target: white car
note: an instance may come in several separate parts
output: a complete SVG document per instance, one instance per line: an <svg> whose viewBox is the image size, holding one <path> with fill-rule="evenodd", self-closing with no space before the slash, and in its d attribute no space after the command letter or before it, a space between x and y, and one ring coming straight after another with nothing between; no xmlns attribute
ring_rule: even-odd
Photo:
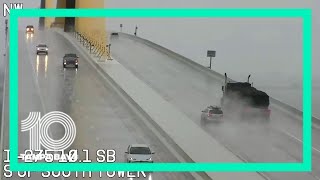
<svg viewBox="0 0 320 180"><path fill-rule="evenodd" d="M126 154L126 161L129 163L141 162L148 163L153 163L153 159L152 154L153 156L154 152L152 152L148 145L142 144L133 144L128 146Z"/></svg>
<svg viewBox="0 0 320 180"><path fill-rule="evenodd" d="M203 109L201 116L201 120L208 121L220 121L223 117L223 110L222 112L221 107L217 106L211 106L207 107L204 111Z"/></svg>
<svg viewBox="0 0 320 180"><path fill-rule="evenodd" d="M40 44L36 46L37 50L36 53L38 54L43 53L47 55L48 55L48 46L45 44Z"/></svg>

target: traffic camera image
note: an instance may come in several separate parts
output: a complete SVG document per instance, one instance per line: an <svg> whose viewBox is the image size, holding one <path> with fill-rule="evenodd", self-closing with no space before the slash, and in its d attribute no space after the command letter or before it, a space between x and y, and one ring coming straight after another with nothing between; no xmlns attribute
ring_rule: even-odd
<svg viewBox="0 0 320 180"><path fill-rule="evenodd" d="M1 179L125 179L168 180L220 179L227 180L241 179L256 180L318 180L320 176L320 108L319 73L315 67L320 66L318 47L320 4L316 2L307 3L303 1L289 2L272 1L265 3L247 0L241 0L241 4L205 0L180 2L176 0L169 1L141 0L137 1L97 0L52 1L47 0L3 2L3 16L0 20L2 37L0 69L1 125L0 135L2 166Z"/></svg>

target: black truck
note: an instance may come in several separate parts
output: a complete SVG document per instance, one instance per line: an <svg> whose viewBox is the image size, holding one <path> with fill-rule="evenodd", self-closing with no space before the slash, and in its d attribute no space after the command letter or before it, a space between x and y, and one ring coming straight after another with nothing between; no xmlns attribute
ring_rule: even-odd
<svg viewBox="0 0 320 180"><path fill-rule="evenodd" d="M262 118L268 120L270 119L270 115L271 111L269 109L269 98L268 94L253 87L249 80L251 75L248 76L247 82L228 82L227 74L225 72L225 84L226 85L222 86L223 95L221 99L221 105L225 110L240 113L242 119L248 119L254 117Z"/></svg>

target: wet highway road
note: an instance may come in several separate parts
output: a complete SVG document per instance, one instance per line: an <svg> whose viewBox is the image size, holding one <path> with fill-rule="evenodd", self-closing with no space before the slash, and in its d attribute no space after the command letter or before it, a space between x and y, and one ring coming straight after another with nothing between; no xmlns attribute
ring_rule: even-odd
<svg viewBox="0 0 320 180"><path fill-rule="evenodd" d="M225 118L224 122L219 124L212 123L208 123L204 125L200 123L200 114L203 109L209 105L220 104L220 98L222 95L221 87L223 84L213 76L204 73L193 67L170 56L131 38L121 36L111 38L112 50L112 56L139 78L151 87L165 99L177 107L200 126L208 133L244 160L252 162L301 162L302 158L302 128L301 119L286 114L279 110L273 105L271 106L272 114L270 123L248 122L250 121L241 122L236 118ZM264 173L268 178L276 180L311 180L320 179L320 131L318 127L313 127L313 169L312 173ZM183 121L180 125L183 126Z"/></svg>
<svg viewBox="0 0 320 180"><path fill-rule="evenodd" d="M98 149L114 149L116 153L117 162L123 162L126 149L129 144L138 143L149 144L155 153L154 161L159 162L178 162L177 158L170 152L154 133L147 126L142 120L137 110L133 108L123 99L117 93L96 71L92 66L85 61L79 52L66 40L61 35L50 32L37 32L33 38L27 39L24 33L20 31L19 36L19 120L25 119L31 111L41 112L41 116L51 111L61 111L67 113L74 120L77 130L77 135L75 141L70 149L77 149L81 152L84 149L89 149L89 155L94 163L96 157L95 154ZM78 70L71 68L63 69L62 62L62 58L65 53L77 53L80 57ZM188 173L152 173L152 179L166 179L170 180L177 179L195 179ZM25 149L29 147L29 137L28 133L19 133L19 152L22 153ZM53 139L61 138L64 133L63 127L56 124L52 124L49 130ZM41 55L37 56L35 46L40 43L46 43L49 48L49 56ZM6 108L5 114L4 129L4 149L8 149L8 112ZM32 179L42 179L38 173L32 173ZM79 178L82 179L101 179L93 175L93 178ZM21 179L14 175L11 179ZM81 153L80 158L84 159L84 153ZM70 178L64 179L75 179L72 174Z"/></svg>

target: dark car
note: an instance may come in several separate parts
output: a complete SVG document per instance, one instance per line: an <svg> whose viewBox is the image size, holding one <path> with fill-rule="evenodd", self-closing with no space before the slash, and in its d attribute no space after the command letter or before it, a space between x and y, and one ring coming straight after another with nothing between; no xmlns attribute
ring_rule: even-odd
<svg viewBox="0 0 320 180"><path fill-rule="evenodd" d="M26 28L26 33L29 33L34 34L34 27L32 25L28 25Z"/></svg>
<svg viewBox="0 0 320 180"><path fill-rule="evenodd" d="M78 63L78 61L79 57L75 54L69 53L71 54L65 54L65 56L63 58L63 67L66 68L68 66L72 66L76 68L78 68L79 61Z"/></svg>

